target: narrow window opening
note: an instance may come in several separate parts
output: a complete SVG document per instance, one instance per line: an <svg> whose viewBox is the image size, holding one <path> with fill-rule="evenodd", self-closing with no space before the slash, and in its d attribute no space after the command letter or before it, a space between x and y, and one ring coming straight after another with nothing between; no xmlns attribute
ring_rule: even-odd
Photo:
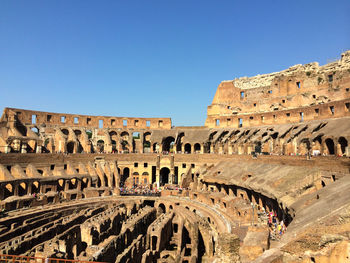
<svg viewBox="0 0 350 263"><path fill-rule="evenodd" d="M300 82L296 82L297 88L300 89L301 85L300 87Z"/></svg>
<svg viewBox="0 0 350 263"><path fill-rule="evenodd" d="M51 122L52 118L52 115L47 115L47 122Z"/></svg>
<svg viewBox="0 0 350 263"><path fill-rule="evenodd" d="M36 124L36 120L37 116L36 115L32 115L32 124Z"/></svg>
<svg viewBox="0 0 350 263"><path fill-rule="evenodd" d="M184 162L182 165L182 168L186 168L186 164Z"/></svg>
<svg viewBox="0 0 350 263"><path fill-rule="evenodd" d="M319 110L320 109L316 108L315 111L315 112L318 116L319 113Z"/></svg>
<svg viewBox="0 0 350 263"><path fill-rule="evenodd" d="M136 168L138 167L138 163L136 161L134 164L135 169Z"/></svg>
<svg viewBox="0 0 350 263"><path fill-rule="evenodd" d="M303 122L304 120L304 113L302 112L300 112L300 121Z"/></svg>
<svg viewBox="0 0 350 263"><path fill-rule="evenodd" d="M286 116L289 117L290 117L290 113L286 113Z"/></svg>
<svg viewBox="0 0 350 263"><path fill-rule="evenodd" d="M271 94L272 94L272 90L269 90L268 93Z"/></svg>
<svg viewBox="0 0 350 263"><path fill-rule="evenodd" d="M253 104L255 108L257 105L256 103Z"/></svg>
<svg viewBox="0 0 350 263"><path fill-rule="evenodd" d="M114 126L115 124L115 119L111 119L111 125Z"/></svg>
<svg viewBox="0 0 350 263"><path fill-rule="evenodd" d="M242 118L238 118L238 127L242 127L243 125L243 119Z"/></svg>
<svg viewBox="0 0 350 263"><path fill-rule="evenodd" d="M334 107L335 106L330 106L329 108L332 115L334 115L335 112Z"/></svg>
<svg viewBox="0 0 350 263"><path fill-rule="evenodd" d="M218 119L214 120L216 121L216 126L220 126L220 120Z"/></svg>
<svg viewBox="0 0 350 263"><path fill-rule="evenodd" d="M99 120L99 127L100 129L103 128L103 120Z"/></svg>
<svg viewBox="0 0 350 263"><path fill-rule="evenodd" d="M350 103L345 103L345 107L348 112L350 109Z"/></svg>
<svg viewBox="0 0 350 263"><path fill-rule="evenodd" d="M150 127L150 121L148 119L146 122L146 127Z"/></svg>
<svg viewBox="0 0 350 263"><path fill-rule="evenodd" d="M87 124L90 125L91 123L91 118L87 118Z"/></svg>
<svg viewBox="0 0 350 263"><path fill-rule="evenodd" d="M311 96L315 99L316 97L315 93L314 95Z"/></svg>
<svg viewBox="0 0 350 263"><path fill-rule="evenodd" d="M123 126L127 126L127 120L123 120Z"/></svg>
<svg viewBox="0 0 350 263"><path fill-rule="evenodd" d="M78 117L74 117L74 124L78 124L79 122L79 118Z"/></svg>
<svg viewBox="0 0 350 263"><path fill-rule="evenodd" d="M158 127L163 127L163 122L164 121L160 120L158 122Z"/></svg>
<svg viewBox="0 0 350 263"><path fill-rule="evenodd" d="M66 117L65 116L61 116L61 123L65 123L66 121Z"/></svg>
<svg viewBox="0 0 350 263"><path fill-rule="evenodd" d="M333 74L329 74L331 75L328 75L328 80L329 82L333 82Z"/></svg>
<svg viewBox="0 0 350 263"><path fill-rule="evenodd" d="M244 97L244 92L242 91L241 90L240 95L241 99L245 98Z"/></svg>
<svg viewBox="0 0 350 263"><path fill-rule="evenodd" d="M148 167L148 163L144 163L144 168L147 168Z"/></svg>
<svg viewBox="0 0 350 263"><path fill-rule="evenodd" d="M138 120L134 120L134 126L136 126L137 128L139 121Z"/></svg>

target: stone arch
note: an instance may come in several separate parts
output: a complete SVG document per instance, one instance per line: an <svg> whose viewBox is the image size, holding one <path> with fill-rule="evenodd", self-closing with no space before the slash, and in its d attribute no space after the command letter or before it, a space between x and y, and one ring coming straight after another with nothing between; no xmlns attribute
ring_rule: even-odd
<svg viewBox="0 0 350 263"><path fill-rule="evenodd" d="M67 144L67 152L70 153L74 153L75 146L75 142L71 141L70 140Z"/></svg>
<svg viewBox="0 0 350 263"><path fill-rule="evenodd" d="M171 136L169 136L164 139L163 138L162 147L162 151L167 152L172 152L173 150L174 145L175 141L175 138Z"/></svg>
<svg viewBox="0 0 350 263"><path fill-rule="evenodd" d="M345 155L347 153L348 141L344 138L346 137L339 137L338 142L340 146L340 153L338 154L342 155Z"/></svg>
<svg viewBox="0 0 350 263"><path fill-rule="evenodd" d="M186 143L184 147L185 151L185 153L191 153L191 144L190 143Z"/></svg>
<svg viewBox="0 0 350 263"><path fill-rule="evenodd" d="M194 146L194 153L200 153L201 151L201 145L199 143L195 143Z"/></svg>
<svg viewBox="0 0 350 263"><path fill-rule="evenodd" d="M123 185L125 185L125 181L129 178L130 174L130 169L127 167L126 166L123 170L123 173L121 177L121 185L125 186Z"/></svg>
<svg viewBox="0 0 350 263"><path fill-rule="evenodd" d="M327 150L329 155L334 155L335 153L335 147L333 139L329 138L328 137L325 141L325 146L326 144Z"/></svg>
<svg viewBox="0 0 350 263"><path fill-rule="evenodd" d="M133 175L133 184L135 185L139 185L140 181L140 177L138 172L134 172Z"/></svg>
<svg viewBox="0 0 350 263"><path fill-rule="evenodd" d="M145 132L143 135L143 151L144 153L148 153L151 152L151 132Z"/></svg>
<svg viewBox="0 0 350 263"><path fill-rule="evenodd" d="M105 144L104 140L101 139L97 141L97 151L101 153L104 151Z"/></svg>

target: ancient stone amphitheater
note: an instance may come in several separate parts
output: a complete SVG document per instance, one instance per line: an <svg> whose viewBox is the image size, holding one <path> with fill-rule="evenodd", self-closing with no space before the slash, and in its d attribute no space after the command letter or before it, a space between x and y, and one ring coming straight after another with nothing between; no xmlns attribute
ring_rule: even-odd
<svg viewBox="0 0 350 263"><path fill-rule="evenodd" d="M350 262L350 147L350 51L346 51L337 62L321 66L316 63L297 65L280 72L221 82L207 113L207 119L204 127L172 127L170 118L141 118L93 116L5 108L0 123L0 196L1 200L0 231L0 262L209 262Z"/></svg>

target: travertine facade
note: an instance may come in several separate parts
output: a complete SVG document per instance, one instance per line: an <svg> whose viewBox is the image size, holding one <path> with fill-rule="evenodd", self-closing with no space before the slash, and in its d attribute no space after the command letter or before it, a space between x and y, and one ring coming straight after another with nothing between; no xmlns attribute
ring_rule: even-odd
<svg viewBox="0 0 350 263"><path fill-rule="evenodd" d="M315 63L295 66L281 72L221 82L209 108L206 123L204 127L172 127L170 118L125 118L52 113L9 108L5 108L0 123L0 196L2 211L0 219L0 254L18 255L35 257L42 262L47 258L73 259L88 262L257 262L297 262L338 263L349 262L350 254L350 169L350 116L349 112L350 94L350 51L344 53L339 61L322 66Z"/></svg>

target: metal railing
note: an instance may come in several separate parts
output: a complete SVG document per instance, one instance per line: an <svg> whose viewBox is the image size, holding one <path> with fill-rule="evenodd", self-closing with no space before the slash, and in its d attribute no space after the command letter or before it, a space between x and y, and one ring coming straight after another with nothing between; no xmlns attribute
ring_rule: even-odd
<svg viewBox="0 0 350 263"><path fill-rule="evenodd" d="M34 257L15 255L8 255L0 254L0 263L49 263L103 263L105 262L100 262L84 261L76 260L62 259L52 258Z"/></svg>

